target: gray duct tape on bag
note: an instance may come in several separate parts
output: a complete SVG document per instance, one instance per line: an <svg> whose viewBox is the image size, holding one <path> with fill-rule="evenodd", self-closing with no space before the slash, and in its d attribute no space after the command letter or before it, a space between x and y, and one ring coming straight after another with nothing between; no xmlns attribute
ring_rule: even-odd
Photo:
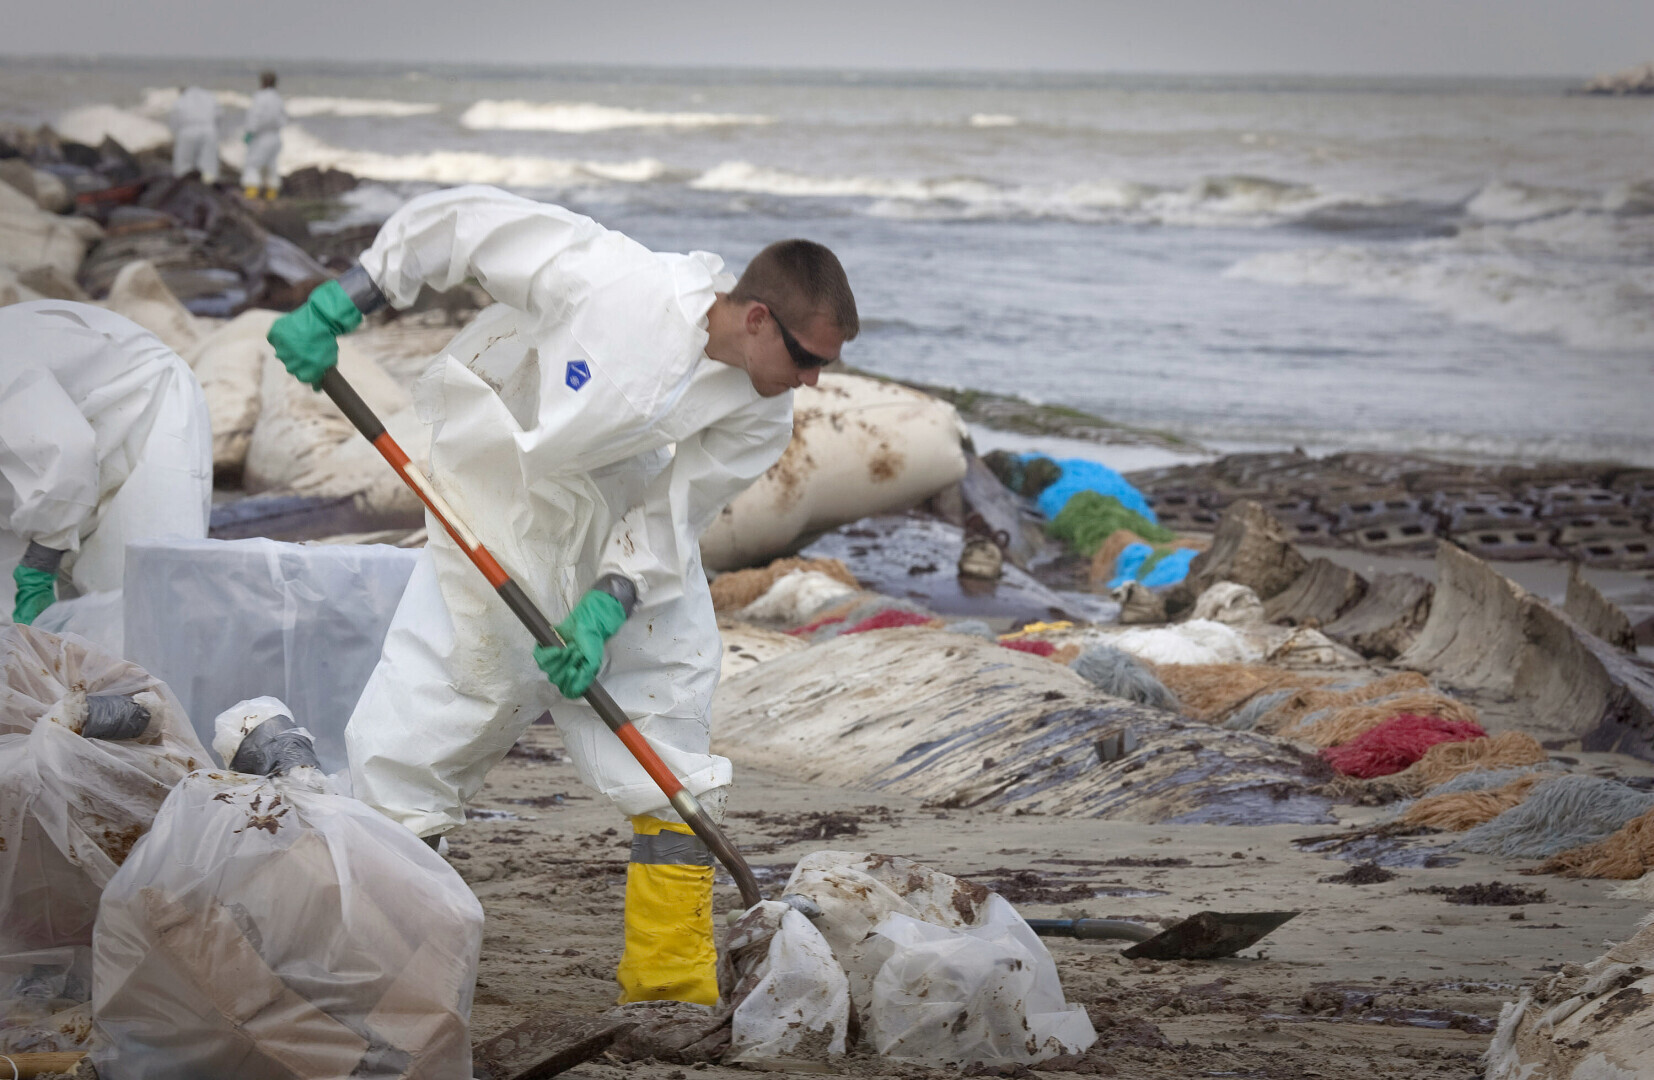
<svg viewBox="0 0 1654 1080"><path fill-rule="evenodd" d="M232 771L269 776L281 775L300 767L320 767L315 753L313 737L298 726L292 718L282 715L270 718L257 726L243 738L230 764Z"/></svg>
<svg viewBox="0 0 1654 1080"><path fill-rule="evenodd" d="M109 741L129 740L141 736L147 728L151 715L148 709L131 698L117 695L90 695L86 698L87 716L81 731L81 737Z"/></svg>

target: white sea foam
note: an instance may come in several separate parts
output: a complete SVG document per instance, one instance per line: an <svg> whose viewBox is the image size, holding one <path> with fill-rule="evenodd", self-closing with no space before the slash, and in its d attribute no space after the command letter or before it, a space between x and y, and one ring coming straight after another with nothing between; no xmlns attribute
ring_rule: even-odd
<svg viewBox="0 0 1654 1080"><path fill-rule="evenodd" d="M1008 114L986 113L974 113L968 119L969 126L977 128L991 128L1015 126L1019 121L1016 117Z"/></svg>
<svg viewBox="0 0 1654 1080"><path fill-rule="evenodd" d="M334 147L308 133L302 126L289 124L284 130L279 166L284 174L307 166L341 169L360 177L391 181L421 181L442 184L482 183L514 188L542 188L602 182L640 183L658 179L665 171L661 163L651 157L615 162L492 154L470 151L438 151L408 154L391 154ZM246 149L238 138L221 143L221 154L227 162L239 167Z"/></svg>
<svg viewBox="0 0 1654 1080"><path fill-rule="evenodd" d="M148 117L110 105L99 104L75 108L59 116L53 124L56 131L67 140L95 146L108 137L135 153L172 142L172 133L166 125Z"/></svg>
<svg viewBox="0 0 1654 1080"><path fill-rule="evenodd" d="M815 176L736 160L715 166L689 183L699 190L796 197L859 198L872 200L867 212L878 217L931 219L1052 218L1079 221L1205 227L1260 227L1279 224L1329 206L1380 202L1365 197L1321 191L1311 186L1242 175L1209 177L1183 188L1160 187L1107 178L1062 186L1001 184L975 177L903 178L868 176Z"/></svg>
<svg viewBox="0 0 1654 1080"><path fill-rule="evenodd" d="M481 100L469 107L459 120L463 127L476 130L540 131L564 133L588 133L615 129L652 127L694 129L725 126L773 124L773 118L761 115L731 114L699 112L656 112L586 103L537 103L520 100Z"/></svg>
<svg viewBox="0 0 1654 1080"><path fill-rule="evenodd" d="M1596 350L1654 351L1654 226L1638 223L1638 228L1605 214L1574 211L1537 221L1467 227L1454 237L1399 244L1343 245L1264 253L1245 260L1228 270L1230 276L1279 284L1332 287L1356 296L1399 298L1418 303L1464 322L1488 325L1514 333L1552 335L1575 347Z"/></svg>
<svg viewBox="0 0 1654 1080"><path fill-rule="evenodd" d="M406 118L437 112L441 106L433 103L361 98L318 96L299 96L286 99L285 108L291 118L303 118L317 116ZM164 116L176 101L179 91L174 88L146 88L138 111L149 116ZM231 90L218 90L213 93L221 108L244 110L250 105L250 94Z"/></svg>
<svg viewBox="0 0 1654 1080"><path fill-rule="evenodd" d="M1601 206L1601 196L1575 189L1537 186L1497 180L1485 186L1470 199L1466 206L1467 214L1484 221L1506 222L1526 220L1588 207Z"/></svg>

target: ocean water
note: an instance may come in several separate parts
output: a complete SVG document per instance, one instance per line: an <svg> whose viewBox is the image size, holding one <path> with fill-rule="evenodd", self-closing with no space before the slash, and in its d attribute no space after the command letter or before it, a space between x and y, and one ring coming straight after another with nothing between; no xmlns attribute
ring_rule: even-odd
<svg viewBox="0 0 1654 1080"><path fill-rule="evenodd" d="M340 222L378 221L411 195L438 185L481 181L567 204L660 249L718 251L736 268L769 240L804 235L831 244L851 271L865 331L844 353L851 364L893 375L1013 393L1183 435L1210 445L1413 450L1458 457L1612 459L1654 466L1654 104L1572 96L1565 81L1480 81L401 67L286 67L281 71L290 114L282 166L337 165L373 181L352 195ZM238 115L253 85L252 64L10 60L0 63L0 121L55 123L84 139L110 129L130 140L154 139L173 86L192 80L222 93L225 157L239 156Z"/></svg>

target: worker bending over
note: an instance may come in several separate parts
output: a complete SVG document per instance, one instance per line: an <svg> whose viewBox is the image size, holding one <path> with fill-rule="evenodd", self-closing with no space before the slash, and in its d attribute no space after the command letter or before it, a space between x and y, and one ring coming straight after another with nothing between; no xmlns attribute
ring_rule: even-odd
<svg viewBox="0 0 1654 1080"><path fill-rule="evenodd" d="M273 325L269 338L289 370L313 386L336 360L336 337L383 301L406 307L425 286L444 291L472 277L497 300L451 342L415 389L416 406L430 427L433 484L506 569L559 624L564 648L537 648L463 552L435 522L346 733L355 794L425 837L434 838L464 822L464 804L534 719L550 708L579 776L632 819L634 837L628 874L620 1000L673 999L711 1004L717 1001L710 856L645 772L581 697L596 675L660 756L716 818L722 815L731 763L709 753L711 704L722 650L697 542L719 511L777 461L791 437L792 388L810 384L859 329L855 303L842 267L828 249L804 240L782 241L757 254L737 283L714 254L660 254L569 210L476 186L417 197L388 220L358 266Z"/></svg>
<svg viewBox="0 0 1654 1080"><path fill-rule="evenodd" d="M0 308L0 535L0 561L12 566L12 620L29 625L56 600L61 576L74 594L111 593L123 588L126 541L172 534L201 539L207 532L212 483L211 430L204 394L189 367L156 336L124 317L95 306L67 301L42 300ZM104 626L66 625L121 655L119 606L110 604Z"/></svg>

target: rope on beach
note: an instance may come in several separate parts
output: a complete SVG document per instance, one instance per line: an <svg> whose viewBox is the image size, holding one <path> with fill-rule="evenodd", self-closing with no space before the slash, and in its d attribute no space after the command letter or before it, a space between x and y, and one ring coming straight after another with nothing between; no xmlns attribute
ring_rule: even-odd
<svg viewBox="0 0 1654 1080"><path fill-rule="evenodd" d="M1556 873L1572 877L1634 879L1654 870L1654 808L1627 823L1606 839L1567 850L1545 862L1538 870L1543 873Z"/></svg>
<svg viewBox="0 0 1654 1080"><path fill-rule="evenodd" d="M1537 784L1550 778L1536 771L1495 789L1427 795L1414 802L1399 818L1406 824L1433 827L1449 831L1462 832L1481 824L1520 804Z"/></svg>
<svg viewBox="0 0 1654 1080"><path fill-rule="evenodd" d="M1632 820L1654 809L1654 795L1641 792L1614 781L1578 774L1558 776L1537 786L1522 803L1464 834L1456 846L1465 850L1514 858L1546 858L1608 838Z"/></svg>
<svg viewBox="0 0 1654 1080"><path fill-rule="evenodd" d="M1548 752L1530 735L1523 732L1506 731L1485 739L1441 744L1432 748L1404 774L1395 778L1415 786L1416 791L1436 790L1437 786L1464 774L1480 770L1499 770L1548 762Z"/></svg>
<svg viewBox="0 0 1654 1080"><path fill-rule="evenodd" d="M861 588L843 561L836 559L807 559L789 557L775 560L765 567L726 572L714 579L709 585L715 610L720 613L738 611L764 595L778 579L796 571L822 573L855 589Z"/></svg>
<svg viewBox="0 0 1654 1080"><path fill-rule="evenodd" d="M1072 669L1103 692L1112 696L1173 712L1181 711L1179 701L1147 668L1128 653L1107 644L1097 643L1086 648L1071 664Z"/></svg>
<svg viewBox="0 0 1654 1080"><path fill-rule="evenodd" d="M1208 723L1216 723L1257 696L1284 689L1295 692L1323 686L1329 681L1329 676L1252 664L1146 664L1146 668L1180 701L1185 717Z"/></svg>
<svg viewBox="0 0 1654 1080"><path fill-rule="evenodd" d="M1390 775L1401 771L1418 761L1428 749L1439 743L1481 738L1486 734L1479 724L1417 715L1404 714L1391 717L1347 743L1322 750L1321 756L1341 774L1366 779Z"/></svg>
<svg viewBox="0 0 1654 1080"><path fill-rule="evenodd" d="M1319 719L1301 721L1297 726L1278 732L1285 737L1306 741L1321 747L1331 747L1350 742L1395 717L1406 715L1435 718L1462 724L1479 724L1479 716L1474 708L1445 695L1429 690L1412 690L1379 698L1366 703L1349 705L1329 711L1323 710Z"/></svg>
<svg viewBox="0 0 1654 1080"><path fill-rule="evenodd" d="M1305 682L1298 691L1267 716L1259 718L1258 728L1272 733L1280 733L1303 722L1313 715L1407 692L1432 689L1427 679L1418 672L1393 672L1370 682L1354 686L1346 684L1327 686L1325 680L1313 683Z"/></svg>

